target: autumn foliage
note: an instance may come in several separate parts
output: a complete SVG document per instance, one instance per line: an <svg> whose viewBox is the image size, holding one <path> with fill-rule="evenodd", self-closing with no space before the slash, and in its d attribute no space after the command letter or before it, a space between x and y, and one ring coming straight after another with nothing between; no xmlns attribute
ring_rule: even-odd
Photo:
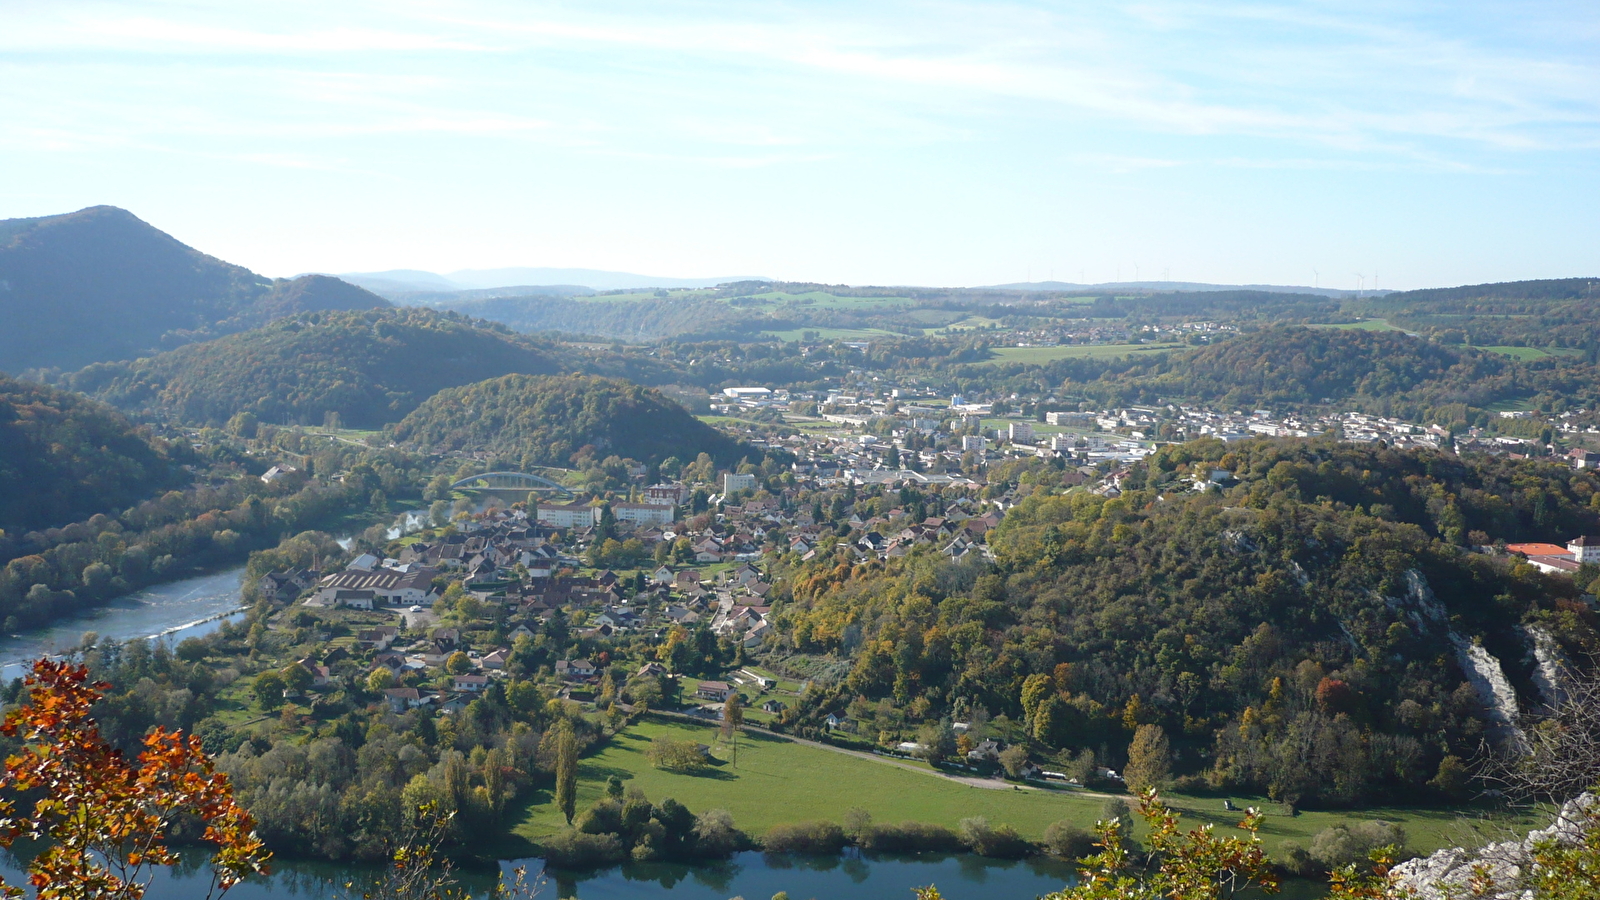
<svg viewBox="0 0 1600 900"><path fill-rule="evenodd" d="M167 845L175 829L199 823L201 840L213 846L211 897L225 892L251 873L264 873L269 854L255 833L253 819L234 799L225 774L215 772L198 739L158 727L143 740L143 750L131 761L104 740L90 712L108 685L90 682L87 667L40 659L28 679L29 701L7 713L0 733L23 741L23 749L6 760L0 783L0 845L9 846L20 836L49 843L28 868L37 898L110 898L140 900L157 868L177 864L179 855ZM22 896L21 887L0 884L8 896Z"/></svg>

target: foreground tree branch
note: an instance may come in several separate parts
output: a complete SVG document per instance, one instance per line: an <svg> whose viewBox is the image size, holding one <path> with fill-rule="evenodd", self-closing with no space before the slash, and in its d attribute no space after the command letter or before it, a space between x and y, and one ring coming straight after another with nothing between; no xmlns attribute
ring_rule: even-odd
<svg viewBox="0 0 1600 900"><path fill-rule="evenodd" d="M27 680L29 702L8 712L0 733L23 740L23 750L6 760L0 785L0 846L9 846L20 836L50 844L29 864L29 880L39 900L141 900L157 868L176 865L179 856L166 844L176 825L192 818L203 826L202 840L215 846L208 897L219 897L250 874L265 873L270 855L254 831L254 820L234 799L226 775L215 771L198 738L157 728L144 739L144 750L131 762L104 740L90 712L108 685L90 682L86 667L41 658ZM23 896L23 889L0 881L7 896Z"/></svg>

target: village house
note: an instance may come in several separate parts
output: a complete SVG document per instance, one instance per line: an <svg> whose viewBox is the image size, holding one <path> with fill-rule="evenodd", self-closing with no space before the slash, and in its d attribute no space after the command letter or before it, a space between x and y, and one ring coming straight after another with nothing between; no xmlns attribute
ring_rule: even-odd
<svg viewBox="0 0 1600 900"><path fill-rule="evenodd" d="M597 667L590 661L586 659L556 661L554 674L566 680L587 680L593 678L597 671Z"/></svg>
<svg viewBox="0 0 1600 900"><path fill-rule="evenodd" d="M415 687L385 688L384 694L394 712L399 713L426 705L433 700L431 692L425 695Z"/></svg>
<svg viewBox="0 0 1600 900"><path fill-rule="evenodd" d="M263 575L258 584L257 589L261 595L276 602L285 603L293 601L302 593L316 584L316 574L307 569L290 569L280 572L274 572Z"/></svg>
<svg viewBox="0 0 1600 900"><path fill-rule="evenodd" d="M714 701L726 701L731 693L731 688L727 683L719 681L702 681L697 688L696 695L701 698Z"/></svg>
<svg viewBox="0 0 1600 900"><path fill-rule="evenodd" d="M398 637L399 629L394 626L377 626L377 627L360 631L357 635L357 643L362 649L383 651L388 649Z"/></svg>

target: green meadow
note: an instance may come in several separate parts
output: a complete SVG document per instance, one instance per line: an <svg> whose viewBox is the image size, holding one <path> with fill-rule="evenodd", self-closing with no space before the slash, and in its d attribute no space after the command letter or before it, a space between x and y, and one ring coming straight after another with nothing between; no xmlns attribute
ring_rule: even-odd
<svg viewBox="0 0 1600 900"><path fill-rule="evenodd" d="M1008 363L1043 364L1067 358L1107 358L1183 349L1185 345L1176 343L1151 343L1147 344L1075 345L1061 345L1053 347L1015 347L997 348L992 351L997 356L978 365L992 365Z"/></svg>
<svg viewBox="0 0 1600 900"><path fill-rule="evenodd" d="M856 805L870 811L875 821L917 820L955 827L963 817L986 816L992 824L1010 824L1030 839L1039 839L1050 822L1069 820L1088 829L1098 819L1105 797L1074 790L987 789L765 734L748 733L740 738L737 765L732 764L730 747L721 743L716 729L654 719L634 725L580 762L578 808L584 809L603 794L606 779L614 775L656 800L672 797L693 810L728 809L739 827L757 836L776 824L821 819L838 821L845 810ZM1316 833L1337 823L1381 819L1403 823L1412 850L1425 851L1469 840L1470 812L1459 809L1378 808L1355 811L1306 811L1296 815L1278 814L1277 805L1258 797L1231 796L1236 806L1262 805L1269 813L1261 834L1271 850L1287 839L1307 845ZM659 736L710 744L715 762L702 774L681 774L653 768L645 754L652 739ZM512 831L515 838L535 844L565 826L545 789L526 802ZM1238 821L1239 814L1223 811L1224 796L1206 797L1172 794L1167 799L1193 825L1211 823L1225 829ZM1533 827L1535 819L1501 816L1491 821L1492 829Z"/></svg>

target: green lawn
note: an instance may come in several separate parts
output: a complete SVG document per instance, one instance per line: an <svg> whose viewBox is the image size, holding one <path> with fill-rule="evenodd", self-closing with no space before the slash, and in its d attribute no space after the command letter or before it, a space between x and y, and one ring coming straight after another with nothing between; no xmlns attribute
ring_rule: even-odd
<svg viewBox="0 0 1600 900"><path fill-rule="evenodd" d="M1103 800L1070 792L982 789L764 735L748 734L741 739L737 769L725 761L729 751L718 743L716 729L651 721L635 725L580 763L578 807L583 810L603 793L605 779L614 774L655 800L672 797L697 812L713 808L729 809L739 827L757 836L776 824L813 819L838 820L849 806L863 806L879 821L917 820L955 826L965 816L986 816L992 824L1011 824L1029 838L1038 839L1049 824L1066 818L1088 828L1098 818ZM1275 814L1275 805L1267 804L1269 815L1262 833L1270 849L1289 838L1307 845L1317 832L1339 822L1383 819L1401 822L1408 832L1412 849L1426 851L1466 840L1462 815L1448 809L1375 809L1352 812L1306 812L1294 817ZM707 774L685 775L654 769L645 758L645 749L657 734L709 744L719 761ZM531 797L513 830L516 838L535 842L563 826L546 789ZM1222 810L1223 798L1172 795L1169 799L1191 825L1212 822L1223 828L1236 822L1239 815ZM1496 824L1532 828L1535 818L1497 820ZM1264 803L1260 799L1234 796L1235 804Z"/></svg>
<svg viewBox="0 0 1600 900"><path fill-rule="evenodd" d="M881 329L871 328L833 328L819 327L763 332L784 341L801 341L806 333L815 333L818 340L869 341L891 339L903 339L905 335Z"/></svg>
<svg viewBox="0 0 1600 900"><path fill-rule="evenodd" d="M982 316L968 316L934 331L935 334L949 333L996 327L1003 324L998 320Z"/></svg>
<svg viewBox="0 0 1600 900"><path fill-rule="evenodd" d="M755 299L778 303L790 303L820 308L836 309L841 308L865 307L901 306L915 303L911 298L901 297L878 297L842 296L820 291L812 291L797 294L785 292L771 292L749 295L746 299Z"/></svg>
<svg viewBox="0 0 1600 900"><path fill-rule="evenodd" d="M982 417L980 421L980 428L987 432L1004 428L1013 423L1025 422L1031 425L1035 436L1048 436L1058 434L1068 433L1069 429L1062 426L1056 426L1034 421L1011 418L991 417Z"/></svg>
<svg viewBox="0 0 1600 900"><path fill-rule="evenodd" d="M704 423L717 427L753 426L772 427L775 423L722 415L698 415L695 417Z"/></svg>
<svg viewBox="0 0 1600 900"><path fill-rule="evenodd" d="M1005 363L1041 364L1069 358L1105 358L1181 349L1186 345L1175 343L1151 343L1147 344L1079 345L1063 345L1052 347L1019 347L997 348L993 351L997 358L986 361L978 365L993 365Z"/></svg>
<svg viewBox="0 0 1600 900"><path fill-rule="evenodd" d="M1502 354L1521 361L1534 361L1556 355L1565 356L1581 355L1582 351L1574 348L1561 348L1554 350L1532 347L1506 346L1475 346L1475 349Z"/></svg>
<svg viewBox="0 0 1600 900"><path fill-rule="evenodd" d="M1379 319L1365 319L1358 322L1327 325L1317 325L1311 326L1346 330L1393 331L1402 330L1390 324L1387 320Z"/></svg>

